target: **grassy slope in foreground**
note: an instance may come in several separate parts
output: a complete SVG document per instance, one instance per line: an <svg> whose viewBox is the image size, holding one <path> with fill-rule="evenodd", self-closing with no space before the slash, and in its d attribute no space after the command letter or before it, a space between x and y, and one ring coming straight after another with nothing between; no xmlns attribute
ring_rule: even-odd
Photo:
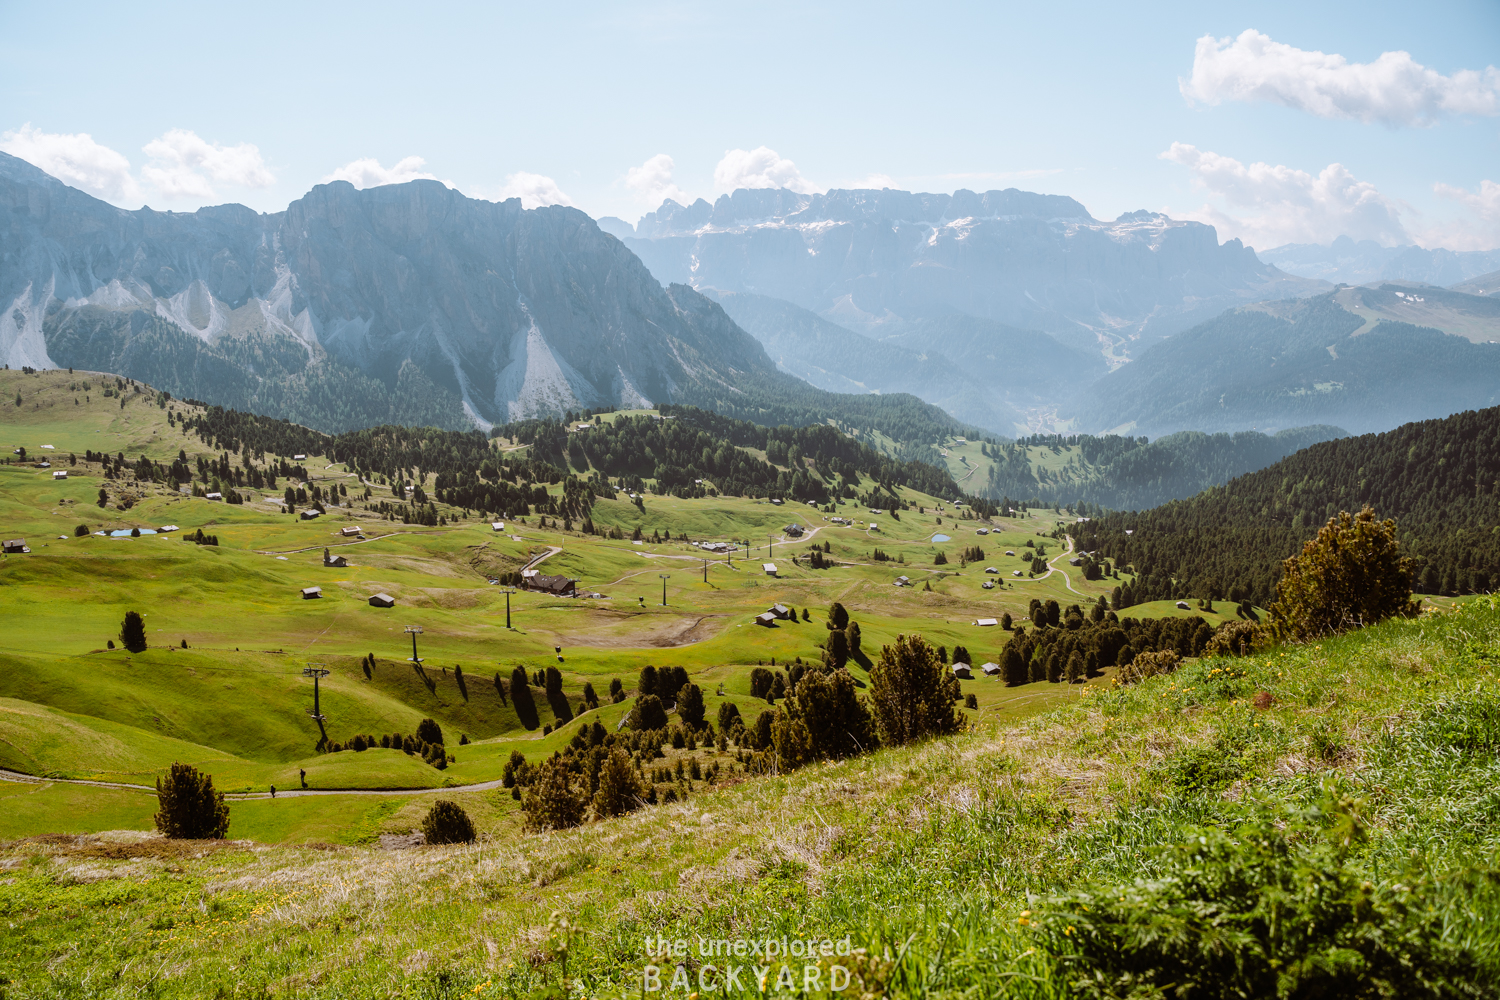
<svg viewBox="0 0 1500 1000"><path fill-rule="evenodd" d="M0 957L9 997L119 997L150 986L156 996L444 997L524 994L559 977L557 913L572 923L567 973L582 996L635 992L644 938L848 936L871 952L855 985L875 995L1068 995L1046 942L1071 940L1034 920L1044 912L1034 895L1075 887L1101 888L1172 873L1183 856L1160 848L1333 800L1327 826L1352 817L1358 832L1346 863L1374 898L1410 887L1427 942L1442 939L1472 959L1466 995L1495 996L1498 904L1493 890L1465 887L1466 869L1492 870L1498 847L1493 789L1500 776L1500 603L1482 598L1451 612L1389 623L1327 642L1230 661L1201 661L1133 688L1099 691L1045 717L740 785L574 831L530 837L509 830L477 845L400 852L164 844L137 835L8 844Z"/></svg>

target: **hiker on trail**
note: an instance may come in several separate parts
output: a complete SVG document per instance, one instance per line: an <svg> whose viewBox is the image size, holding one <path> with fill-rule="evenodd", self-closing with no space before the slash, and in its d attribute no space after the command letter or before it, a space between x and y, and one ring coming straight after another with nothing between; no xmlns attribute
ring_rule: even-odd
<svg viewBox="0 0 1500 1000"><path fill-rule="evenodd" d="M276 796L276 790L274 785L270 785L270 796L273 800Z"/></svg>
<svg viewBox="0 0 1500 1000"><path fill-rule="evenodd" d="M307 788L306 777L306 773L305 769L299 769L300 773L301 784L303 788Z"/></svg>

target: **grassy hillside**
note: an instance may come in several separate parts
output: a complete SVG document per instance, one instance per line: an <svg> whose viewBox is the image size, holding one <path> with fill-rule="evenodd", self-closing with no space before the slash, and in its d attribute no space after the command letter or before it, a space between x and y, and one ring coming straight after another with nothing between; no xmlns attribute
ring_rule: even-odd
<svg viewBox="0 0 1500 1000"><path fill-rule="evenodd" d="M874 516L850 500L819 507L747 497L619 493L591 499L592 535L534 512L496 532L478 511L431 499L432 525L402 522L416 507L401 494L405 482L454 497L433 473L448 459L433 445L475 436L408 435L352 436L346 463L312 451L271 487L235 486L243 505L206 500L132 472L141 453L165 468L182 451L198 489L243 473L272 475L295 448L346 441L313 435L297 446L290 425L248 422L124 386L124 396L100 397L98 375L0 373L0 389L23 392L23 407L0 409L0 435L28 452L0 465L0 537L26 539L31 553L0 555L0 577L12 626L0 639L0 696L31 707L11 720L7 766L34 774L149 784L174 759L214 761L222 788L290 787L305 768L312 787L427 787L497 779L511 751L551 752L574 732L535 689L541 718L527 731L500 692L515 670L559 669L571 715L590 684L604 705L584 717L617 724L626 707L608 703L612 680L630 690L643 666L684 666L704 688L710 718L727 699L751 719L765 704L748 696L751 669L820 658L825 610L836 599L852 610L871 650L919 624L932 641L994 659L1006 636L977 619L1024 615L1030 599L1094 602L1118 581L1084 581L1050 533L1063 519L1033 515L984 521L938 497L896 483L897 462L846 442L888 480L879 485L855 465L805 466L805 476L862 495L898 496L908 509ZM319 690L329 739L412 732L423 717L438 721L457 760L444 771L375 753L320 755L305 667L312 662L332 671ZM976 679L976 716L1015 717L1067 696L1059 686L1021 693ZM490 582L540 558L539 570L574 577L590 596L574 600L525 591L509 596ZM314 522L282 510L288 485L330 497L342 485L349 495ZM140 654L108 648L129 610L144 614L149 648ZM523 462L514 474L553 505L563 500L567 483ZM751 618L776 601L811 611L811 619L760 628ZM478 456L524 456L535 449L477 437ZM1033 577L1028 542L1045 545L1053 569ZM421 626L422 674L411 665L406 626ZM733 554L708 554L692 542L735 540ZM96 534L168 526L177 531L132 538ZM70 471L62 482L32 460L46 455ZM394 609L370 607L367 598L381 591L397 599ZM808 560L816 544L833 566L814 570ZM764 443L783 464L791 457L778 437ZM985 563L963 565L963 551L976 545ZM350 565L324 566L324 548ZM310 585L323 589L316 601L300 598ZM218 545L189 544L200 530ZM125 464L99 460L123 452Z"/></svg>
<svg viewBox="0 0 1500 1000"><path fill-rule="evenodd" d="M1495 996L1500 978L1492 788L1500 773L1499 605L1482 599L1455 611L1382 625L1314 646L1278 649L1242 660L1201 662L1130 688L1095 691L1022 723L980 725L958 737L738 784L566 833L523 836L490 792L456 795L487 832L479 844L388 853L359 847L174 846L129 833L15 842L0 851L9 870L0 962L9 996L113 996L147 987L162 998L292 989L304 997L526 995L568 978L568 993L640 992L646 964L675 969L643 953L644 938L847 938L856 955L820 959L819 997L839 963L862 994L901 996L1087 996L1071 982L1132 973L1112 941L1134 929L1173 928L1172 938L1142 937L1132 953L1138 984L1164 987L1190 975L1204 993L1270 981L1332 995ZM430 798L376 806L334 796L318 803L346 829L368 829L384 815L414 821ZM231 803L231 834L290 829L304 799ZM116 819L140 818L139 803L112 789L72 789L65 793ZM1270 938L1237 916L1274 902L1298 933ZM10 803L60 801L58 787L1 789ZM1195 914L1208 905L1248 935L1229 939ZM1339 956L1334 971L1308 958ZM692 978L708 959L685 959ZM790 961L799 988L804 961Z"/></svg>

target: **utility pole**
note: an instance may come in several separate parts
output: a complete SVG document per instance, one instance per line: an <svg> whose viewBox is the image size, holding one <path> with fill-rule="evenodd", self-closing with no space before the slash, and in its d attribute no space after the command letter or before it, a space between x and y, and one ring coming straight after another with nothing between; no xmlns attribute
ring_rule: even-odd
<svg viewBox="0 0 1500 1000"><path fill-rule="evenodd" d="M411 635L412 640L413 654L409 661L420 666L422 659L418 656L416 635L422 634L423 630L420 626L407 626L404 631Z"/></svg>
<svg viewBox="0 0 1500 1000"><path fill-rule="evenodd" d="M667 606L667 587L666 582L669 577L669 574L658 574L662 581L663 591L662 606Z"/></svg>
<svg viewBox="0 0 1500 1000"><path fill-rule="evenodd" d="M706 585L708 581L708 565L709 561L705 558L703 560L703 581Z"/></svg>
<svg viewBox="0 0 1500 1000"><path fill-rule="evenodd" d="M506 627L508 631L512 628L511 619L511 606L510 599L512 594L516 592L514 588L506 587L503 592L506 594L506 610L507 622Z"/></svg>
<svg viewBox="0 0 1500 1000"><path fill-rule="evenodd" d="M311 677L314 681L314 707L308 714L318 723L321 736L320 747L327 744L327 736L324 724L325 716L320 713L319 690L319 679L328 676L331 672L325 668L323 664L309 664L302 672L303 677Z"/></svg>

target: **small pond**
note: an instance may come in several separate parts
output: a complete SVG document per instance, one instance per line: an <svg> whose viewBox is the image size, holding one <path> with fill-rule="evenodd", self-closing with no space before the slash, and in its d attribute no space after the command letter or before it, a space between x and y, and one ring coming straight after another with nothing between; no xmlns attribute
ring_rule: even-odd
<svg viewBox="0 0 1500 1000"><path fill-rule="evenodd" d="M132 530L116 530L109 533L111 537L132 537ZM158 534L156 529L139 529L141 536Z"/></svg>
<svg viewBox="0 0 1500 1000"><path fill-rule="evenodd" d="M940 543L950 541L951 537L948 535L939 533L932 536L931 541L935 543Z"/></svg>

